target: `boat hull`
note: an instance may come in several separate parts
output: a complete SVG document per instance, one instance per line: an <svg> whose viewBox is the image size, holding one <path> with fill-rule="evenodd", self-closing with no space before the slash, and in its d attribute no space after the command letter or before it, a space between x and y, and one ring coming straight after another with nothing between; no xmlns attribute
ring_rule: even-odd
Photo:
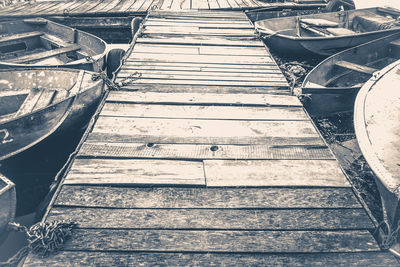
<svg viewBox="0 0 400 267"><path fill-rule="evenodd" d="M383 68L400 57L400 46L396 49L391 43L400 40L400 33L396 33L346 50L332 56L319 63L314 69L310 71L304 80L302 86L302 93L308 95L309 101L305 101L305 106L310 114L314 116L319 115L327 116L336 113L353 111L355 98L362 85L370 78L372 74L360 73L356 71L343 68L336 65L339 62L351 62L363 66L371 68L372 67L377 70Z"/></svg>
<svg viewBox="0 0 400 267"><path fill-rule="evenodd" d="M87 117L88 111L93 110L100 100L104 92L104 84L103 80L99 80L82 89L82 92L64 99L39 110L21 116L15 119L0 123L0 160L4 160L24 151L43 141L51 135L60 133L74 128L82 126L82 120Z"/></svg>
<svg viewBox="0 0 400 267"><path fill-rule="evenodd" d="M400 155L400 123L398 119L400 115L400 59L380 71L380 74L373 77L362 87L356 98L354 114L354 124L356 136L361 150L366 160L375 174L378 187L391 226L396 227L400 217L399 201L400 199L400 167L399 163Z"/></svg>
<svg viewBox="0 0 400 267"><path fill-rule="evenodd" d="M299 20L312 19L320 19L327 20L331 22L337 23L342 27L347 29L349 22L353 20L357 16L368 16L369 13L374 14L378 14L385 9L371 8L372 9L346 11L317 14L294 17L270 19L256 22L256 26L257 30L263 38L267 46L282 53L300 57L319 56L329 56L349 48L398 32L400 32L400 26L396 25L390 28L386 28L378 30L371 30L363 32L356 32L333 36L332 34L323 36L304 30L300 30L296 24Z"/></svg>
<svg viewBox="0 0 400 267"><path fill-rule="evenodd" d="M7 236L7 224L14 220L15 216L16 208L16 191L14 183L13 183L0 173L0 245L4 241Z"/></svg>
<svg viewBox="0 0 400 267"><path fill-rule="evenodd" d="M29 19L18 21L0 23L0 32L2 35L21 34L32 32L37 32L42 34L38 40L31 40L28 38L20 40L16 40L0 43L0 56L3 50L10 52L12 46L22 46L22 50L16 50L17 54L24 50L28 51L33 50L27 54L33 53L37 49L41 50L45 49L50 51L60 45L65 46L77 45L81 48L77 52L81 52L79 58L75 55L71 55L74 51L58 55L64 60L57 60L52 57L45 57L39 60L28 62L14 62L13 58L7 59L0 59L0 69L13 68L44 68L42 67L83 69L84 70L99 72L104 70L106 66L106 43L101 39L91 34L56 23L45 19L38 18L29 20Z"/></svg>

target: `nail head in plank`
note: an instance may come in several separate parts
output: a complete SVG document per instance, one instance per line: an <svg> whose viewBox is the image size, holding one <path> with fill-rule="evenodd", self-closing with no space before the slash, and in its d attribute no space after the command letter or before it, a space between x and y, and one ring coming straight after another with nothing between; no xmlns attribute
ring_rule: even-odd
<svg viewBox="0 0 400 267"><path fill-rule="evenodd" d="M313 125L308 121L240 121L218 120L198 120L176 119L131 118L121 117L111 117L101 116L97 121L91 135L97 135L98 141L105 140L116 142L120 142L140 140L139 142L164 143L189 143L210 144L214 143L225 144L272 144L276 145L283 144L292 145L296 143L303 145L310 144L314 144L315 140L320 140L320 138ZM321 141L317 142L321 145Z"/></svg>
<svg viewBox="0 0 400 267"><path fill-rule="evenodd" d="M208 186L282 186L315 187L351 187L346 179L339 166L335 160L254 160L250 161L244 160L204 160L206 181Z"/></svg>
<svg viewBox="0 0 400 267"><path fill-rule="evenodd" d="M90 228L105 229L109 228L118 229L187 229L238 230L348 230L361 230L368 229L372 230L374 226L364 210L365 209L300 209L278 210L249 210L243 209L239 210L231 209L115 209L97 208L53 207L46 221L65 221L69 220L77 223L79 228Z"/></svg>
<svg viewBox="0 0 400 267"><path fill-rule="evenodd" d="M198 187L187 188L173 187L139 187L133 188L93 186L63 185L63 186L54 206L102 207L117 208L153 208L157 209L164 208L210 208L241 209L246 208L269 209L280 209L329 208L334 209L363 208L354 194L351 187L341 188L319 188L267 187L256 188Z"/></svg>
<svg viewBox="0 0 400 267"><path fill-rule="evenodd" d="M351 231L199 231L177 230L137 230L131 231L127 230L95 229L75 229L70 240L64 244L64 249L77 251L81 250L92 251L120 251L131 252L135 251L139 252L143 251L166 252L212 252L235 253L245 252L258 253L271 253L278 252L282 253L323 252L357 252L380 251L379 247L369 231L365 230Z"/></svg>
<svg viewBox="0 0 400 267"><path fill-rule="evenodd" d="M116 184L160 184L205 185L203 165L201 162L168 160L151 160L101 159L76 159L73 164L71 169L66 178L63 184Z"/></svg>
<svg viewBox="0 0 400 267"><path fill-rule="evenodd" d="M381 252L341 253L314 253L292 254L279 253L275 254L251 254L231 253L227 254L213 253L156 253L138 252L134 253L116 252L61 251L45 259L30 253L24 263L29 266L47 266L51 267L66 266L145 266L155 266L159 265L166 266L246 266L250 265L253 266L395 266L399 263L390 252Z"/></svg>
<svg viewBox="0 0 400 267"><path fill-rule="evenodd" d="M226 94L204 93L174 93L140 92L111 91L107 99L108 102L139 103L137 104L181 104L204 105L225 105L258 106L279 106L302 107L302 105L297 97L293 96L261 94Z"/></svg>

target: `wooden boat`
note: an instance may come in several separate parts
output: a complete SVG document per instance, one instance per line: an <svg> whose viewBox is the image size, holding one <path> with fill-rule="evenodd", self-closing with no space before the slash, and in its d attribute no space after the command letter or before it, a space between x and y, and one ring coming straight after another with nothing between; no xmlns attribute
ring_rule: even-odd
<svg viewBox="0 0 400 267"><path fill-rule="evenodd" d="M340 112L353 111L355 98L360 88L374 73L400 58L400 33L397 33L357 46L338 53L324 60L308 73L302 84L301 93L309 96L309 101L305 101L304 104L308 112L312 115L321 115L325 116Z"/></svg>
<svg viewBox="0 0 400 267"><path fill-rule="evenodd" d="M0 70L0 160L3 160L23 151L37 144L54 133L62 131L79 122L86 112L94 107L100 99L104 90L104 81L100 79L93 82L92 77L95 73L83 70L65 69L18 69L14 70Z"/></svg>
<svg viewBox="0 0 400 267"><path fill-rule="evenodd" d="M287 17L263 20L255 22L255 26L257 30L264 39L268 46L282 53L300 56L328 56L348 48L400 31L399 10L388 8L370 8L364 9L325 13L316 14L292 17Z"/></svg>
<svg viewBox="0 0 400 267"><path fill-rule="evenodd" d="M0 173L0 244L6 239L7 233L6 228L8 223L14 220L16 209L16 191L14 183L12 182Z"/></svg>
<svg viewBox="0 0 400 267"><path fill-rule="evenodd" d="M400 209L399 205L400 195L400 91L400 60L386 67L364 84L358 94L355 102L354 117L354 124L357 140L360 148L366 160L377 177L376 182L381 195L384 206L387 212L389 223L395 228L400 218Z"/></svg>
<svg viewBox="0 0 400 267"><path fill-rule="evenodd" d="M0 22L0 68L54 67L63 67L83 69L97 72L105 69L106 44L103 40L91 34L40 18L16 21Z"/></svg>

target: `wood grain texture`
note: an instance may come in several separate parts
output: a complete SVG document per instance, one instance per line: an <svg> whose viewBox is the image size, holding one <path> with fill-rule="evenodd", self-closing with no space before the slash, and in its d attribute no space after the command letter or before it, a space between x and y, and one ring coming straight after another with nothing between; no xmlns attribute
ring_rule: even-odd
<svg viewBox="0 0 400 267"><path fill-rule="evenodd" d="M73 234L71 239L64 244L64 249L78 251L111 251L142 252L146 251L163 252L213 252L236 253L244 252L259 253L271 253L278 252L282 253L327 252L356 252L381 251L372 236L367 230L347 231L226 231L200 230L196 231L190 230L132 230L92 229L76 229Z"/></svg>
<svg viewBox="0 0 400 267"><path fill-rule="evenodd" d="M169 93L196 93L229 94L236 94L234 93L243 94L245 93L250 94L260 94L283 95L289 95L288 84L281 86L277 86L273 84L269 84L266 86L259 87L249 86L237 86L237 84L232 86L214 85L201 85L195 84L189 85L179 84L181 85L172 86L169 84L137 84L133 83L133 84L123 86L122 89L124 91L131 91Z"/></svg>
<svg viewBox="0 0 400 267"><path fill-rule="evenodd" d="M346 179L339 166L335 160L299 160L295 161L287 160L255 160L251 161L247 160L204 160L206 181L207 186L307 186L330 187L351 187Z"/></svg>
<svg viewBox="0 0 400 267"><path fill-rule="evenodd" d="M227 64L262 65L274 62L268 54L262 57L243 56L209 55L182 55L178 54L174 55L168 54L153 54L133 53L129 56L128 61L136 60L134 61L149 61L174 63L175 62L190 63L194 62L199 63L212 63L216 62L220 64Z"/></svg>
<svg viewBox="0 0 400 267"><path fill-rule="evenodd" d="M346 209L362 207L354 195L351 188L240 188L222 188L218 187L210 188L196 187L190 188L168 187L150 187L128 188L115 187L63 185L61 192L56 201L56 206L97 207L122 208L153 208L157 209L166 208L174 209L183 208L232 208L241 209L245 208L272 209L296 209L342 208Z"/></svg>
<svg viewBox="0 0 400 267"><path fill-rule="evenodd" d="M213 105L248 106L260 106L264 107L269 106L294 107L302 107L302 105L297 97L293 96L261 94L227 94L205 93L176 93L144 92L118 91L111 91L106 101L109 102L134 103L139 104L173 104L196 105Z"/></svg>
<svg viewBox="0 0 400 267"><path fill-rule="evenodd" d="M116 160L98 159L76 159L73 164L71 169L66 178L63 184L170 184L205 185L204 177L203 164L198 162L167 160L132 160L120 159Z"/></svg>
<svg viewBox="0 0 400 267"><path fill-rule="evenodd" d="M352 230L373 229L374 227L371 221L363 209L320 209L261 210L209 209L117 209L83 208L54 207L47 218L47 221L68 220L78 223L78 228L115 229L166 229L233 230Z"/></svg>
<svg viewBox="0 0 400 267"><path fill-rule="evenodd" d="M106 103L101 112L102 116L134 117L151 118L168 118L191 119L198 120L196 119L215 120L219 119L228 120L267 121L270 120L282 121L286 120L291 121L302 120L307 121L309 120L302 108L298 107L243 107L237 106L233 107L229 106L203 106L181 105L159 105L155 104L151 105L146 104L114 103Z"/></svg>
<svg viewBox="0 0 400 267"><path fill-rule="evenodd" d="M89 138L98 141L126 142L171 143L225 144L273 144L277 145L284 144L288 145L299 144L308 145L316 144L321 144L322 141L311 123L307 121L241 121L219 120L197 120L175 119L135 118L100 116Z"/></svg>
<svg viewBox="0 0 400 267"><path fill-rule="evenodd" d="M231 254L207 253L208 254L194 253L154 253L138 252L134 253L122 252L91 252L61 251L60 253L44 259L38 257L31 254L25 261L25 266L61 266L92 266L177 266L344 266L369 266L374 267L395 266L399 264L390 252L372 252L350 253L324 253L280 254L243 254L239 253Z"/></svg>
<svg viewBox="0 0 400 267"><path fill-rule="evenodd" d="M163 38L159 36L154 38L138 38L136 43L151 44L172 44L195 45L228 46L251 47L265 47L262 43L255 38L248 38L245 40L236 40L240 38L233 40L229 40L215 37L203 38L197 37L199 38L189 37L183 38L177 37Z"/></svg>
<svg viewBox="0 0 400 267"><path fill-rule="evenodd" d="M91 142L85 142L80 150L78 156L83 157L123 158L137 158L172 159L200 160L211 159L285 159L297 160L304 159L314 159L318 160L327 159L335 159L333 155L327 147L321 146L280 146L258 145L205 145L183 144L163 144L123 143Z"/></svg>

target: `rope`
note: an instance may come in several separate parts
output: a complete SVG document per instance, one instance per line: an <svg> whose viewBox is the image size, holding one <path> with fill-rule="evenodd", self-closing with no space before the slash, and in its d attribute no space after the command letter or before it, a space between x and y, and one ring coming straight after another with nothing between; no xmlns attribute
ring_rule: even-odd
<svg viewBox="0 0 400 267"><path fill-rule="evenodd" d="M383 220L377 227L374 232L374 236L380 229L380 235L382 238L381 244L380 245L382 249L386 250L390 249L393 244L397 241L397 237L400 230L400 219L397 223L397 227L391 227L388 217L386 209L384 204L382 206ZM383 201L382 199L382 203L385 203Z"/></svg>
<svg viewBox="0 0 400 267"><path fill-rule="evenodd" d="M120 90L122 86L124 86L132 84L138 79L140 78L142 74L136 71L121 81L117 83L116 83L112 80L108 78L106 72L96 73L92 75L92 80L95 81L99 80L100 79L104 80L105 84L108 86L109 90Z"/></svg>

